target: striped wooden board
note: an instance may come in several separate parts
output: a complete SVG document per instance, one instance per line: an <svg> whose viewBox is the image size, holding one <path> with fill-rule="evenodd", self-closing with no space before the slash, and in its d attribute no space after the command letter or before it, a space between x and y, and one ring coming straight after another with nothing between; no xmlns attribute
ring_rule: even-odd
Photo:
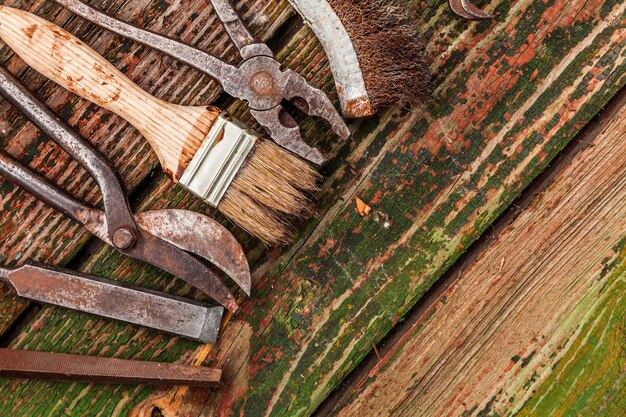
<svg viewBox="0 0 626 417"><path fill-rule="evenodd" d="M356 382L350 395L331 414L340 416L383 416L501 415L532 416L592 415L619 416L626 408L624 354L626 315L626 107L626 94L621 94L620 105L608 120L588 135L581 151L537 197L462 274L399 342L392 347L370 371Z"/></svg>
<svg viewBox="0 0 626 417"><path fill-rule="evenodd" d="M106 415L151 415L156 406L163 415L309 415L372 348L403 316L526 186L626 82L624 4L608 0L493 2L485 7L498 16L495 22L465 23L451 16L442 1L432 6L422 2L414 6L427 35L437 87L434 103L413 110L394 108L374 118L351 123L355 134L349 143L338 142L323 123L306 120L306 136L336 158L325 170L328 177L314 218L304 225L298 240L289 249L264 252L253 241L245 240L255 271L254 297L242 303L242 311L226 322L218 346L202 346L144 330L54 308L32 311L28 325L9 334L4 340L14 347L169 361L177 360L223 366L227 383L219 391L189 390L154 391L148 388L17 381L5 381L0 387L0 414L25 415ZM198 296L184 285L147 266L125 259L106 247L90 244L79 229L5 183L0 191L4 205L0 225L13 242L1 242L6 264L32 258L71 265L86 271L181 294ZM89 136L112 158L132 188L139 186L135 203L141 210L166 206L211 211L161 177L149 179L156 162L136 133L115 118L71 97L27 71L22 78ZM65 26L125 70L129 76L160 97L183 103L205 103L217 97L213 86L197 74L155 54L84 25L48 2L3 2L28 8ZM231 56L222 31L215 32L210 8L202 1L141 2L97 1L91 2L127 19ZM268 38L273 32L292 34L289 38L274 37L282 60L335 97L329 69L318 43L308 30L287 19L292 11L283 3L259 2L248 6L247 19ZM97 201L97 192L84 174L54 150L18 119L9 125L3 143L14 154L37 167L48 166L52 177L79 194ZM25 306L3 295L5 330ZM356 195L372 207L372 213L363 219L353 207ZM5 51L6 65L22 75L24 67ZM230 109L245 120L250 118L237 102ZM0 108L3 121L16 115L6 105ZM288 22L292 30L279 29L280 22Z"/></svg>

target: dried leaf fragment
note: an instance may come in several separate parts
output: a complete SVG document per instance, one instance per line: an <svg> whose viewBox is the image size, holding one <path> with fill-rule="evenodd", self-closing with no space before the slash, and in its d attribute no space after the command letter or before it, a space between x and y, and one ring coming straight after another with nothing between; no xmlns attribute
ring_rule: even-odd
<svg viewBox="0 0 626 417"><path fill-rule="evenodd" d="M358 213L363 217L368 215L371 211L371 207L368 205L362 200L357 196L355 196L356 205Z"/></svg>

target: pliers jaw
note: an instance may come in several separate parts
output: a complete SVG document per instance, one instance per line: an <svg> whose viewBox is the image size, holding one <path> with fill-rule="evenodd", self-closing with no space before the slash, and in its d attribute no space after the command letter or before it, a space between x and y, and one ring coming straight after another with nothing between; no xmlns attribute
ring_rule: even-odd
<svg viewBox="0 0 626 417"><path fill-rule="evenodd" d="M297 108L308 115L320 117L324 119L329 123L336 134L344 139L350 137L350 130L325 93L318 89L311 86L301 75L291 70L282 70L280 63L271 57L263 55L249 58L242 63L237 70L237 75L228 78L223 84L225 91L234 97L243 98L248 104L251 114L269 134L275 142L284 148L317 165L322 165L327 161L319 150L308 145L302 138L298 124L281 104L283 100L289 101Z"/></svg>
<svg viewBox="0 0 626 417"><path fill-rule="evenodd" d="M307 145L302 138L297 124L281 106L282 100L297 99L293 104L308 114L318 116L327 120L338 135L345 139L349 137L350 131L326 95L321 91L309 85L304 78L292 71L283 71L270 48L266 44L257 41L245 25L229 0L211 0L214 9L243 59L239 67L233 66L206 52L167 37L145 30L124 22L95 9L79 0L55 0L78 15L102 27L127 38L148 46L191 66L215 79L223 88L226 93L248 103L252 114L278 144L317 165L324 163L325 159L318 150Z"/></svg>

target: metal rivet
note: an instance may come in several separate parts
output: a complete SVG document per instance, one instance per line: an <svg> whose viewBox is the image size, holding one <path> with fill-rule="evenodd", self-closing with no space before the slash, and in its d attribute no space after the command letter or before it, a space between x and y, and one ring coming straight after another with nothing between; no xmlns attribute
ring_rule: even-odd
<svg viewBox="0 0 626 417"><path fill-rule="evenodd" d="M251 76L250 82L250 86L253 91L257 94L261 96L270 96L275 94L275 85L273 77L266 71L260 71Z"/></svg>
<svg viewBox="0 0 626 417"><path fill-rule="evenodd" d="M115 246L119 249L127 249L131 247L134 243L136 239L133 233L129 230L125 228L120 228L114 232L113 237L113 242Z"/></svg>

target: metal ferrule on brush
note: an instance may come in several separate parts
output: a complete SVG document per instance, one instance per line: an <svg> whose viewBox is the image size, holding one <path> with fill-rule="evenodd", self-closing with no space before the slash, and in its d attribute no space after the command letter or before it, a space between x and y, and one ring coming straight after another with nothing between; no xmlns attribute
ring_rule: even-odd
<svg viewBox="0 0 626 417"><path fill-rule="evenodd" d="M179 183L190 191L203 199L216 208L258 139L259 135L236 120L231 120L226 113L221 113L209 131L206 139L203 143L180 179Z"/></svg>

